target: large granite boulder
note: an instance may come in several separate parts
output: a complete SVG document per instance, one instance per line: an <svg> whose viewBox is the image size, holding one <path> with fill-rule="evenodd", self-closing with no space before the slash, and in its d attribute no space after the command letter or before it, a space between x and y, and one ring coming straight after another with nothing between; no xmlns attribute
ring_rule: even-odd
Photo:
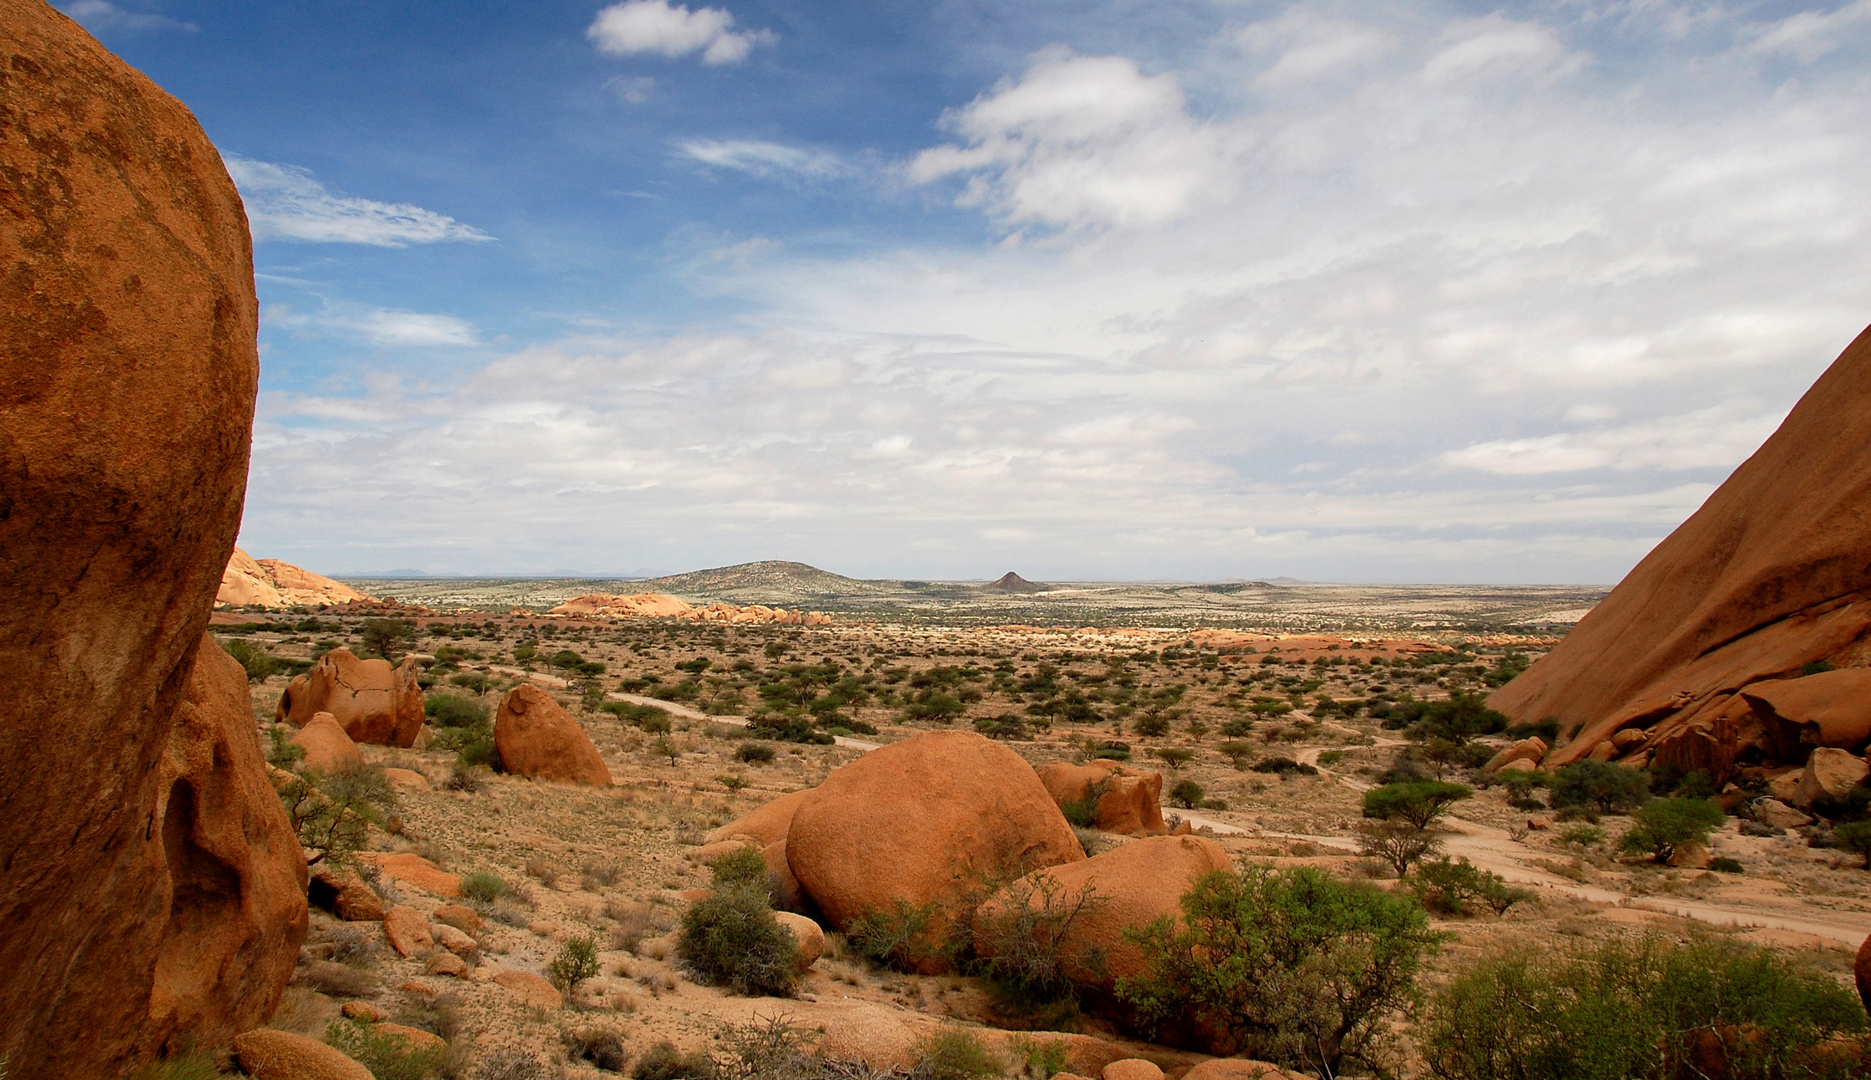
<svg viewBox="0 0 1871 1080"><path fill-rule="evenodd" d="M1490 705L1518 721L1557 720L1564 740L1545 760L1548 768L1581 760L1623 728L1645 729L1647 742L1623 751L1633 761L1665 761L1706 770L1718 780L1733 771L1737 757L1774 752L1739 693L1752 684L1795 676L1809 663L1825 660L1839 667L1864 666L1871 617L1871 436L1871 331L1860 335L1805 394L1780 427L1694 514L1651 552L1555 649L1489 698Z"/></svg>
<svg viewBox="0 0 1871 1080"><path fill-rule="evenodd" d="M944 933L960 902L970 893L1037 869L1085 860L1080 844L1030 765L1004 745L973 732L925 733L871 752L833 772L796 808L786 840L786 856L796 879L833 926L841 929L858 916L892 913L899 904L930 909L929 938Z"/></svg>
<svg viewBox="0 0 1871 1080"><path fill-rule="evenodd" d="M355 743L404 747L412 747L424 723L424 695L418 683L414 658L406 656L399 666L382 659L360 659L343 646L323 654L310 670L291 679L276 708L277 718L303 729L318 713L330 713Z"/></svg>
<svg viewBox="0 0 1871 1080"><path fill-rule="evenodd" d="M544 691L526 682L510 690L501 703L495 719L494 734L501 771L531 778L606 787L612 783L611 775L596 747L570 714Z"/></svg>
<svg viewBox="0 0 1871 1080"><path fill-rule="evenodd" d="M9 361L0 365L0 578L9 584L0 611L0 664L12 685L0 710L0 1052L13 1079L119 1076L165 1043L212 1042L263 1020L278 998L304 928L303 898L281 897L273 843L286 821L266 782L241 679L241 725L217 706L227 659L202 643L211 605L241 521L258 366L250 241L242 203L214 148L188 110L41 0L0 0L0 333Z"/></svg>

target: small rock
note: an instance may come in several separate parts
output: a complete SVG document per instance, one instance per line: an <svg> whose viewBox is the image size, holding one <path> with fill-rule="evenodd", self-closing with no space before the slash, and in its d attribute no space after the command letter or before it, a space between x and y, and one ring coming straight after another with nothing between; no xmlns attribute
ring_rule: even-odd
<svg viewBox="0 0 1871 1080"><path fill-rule="evenodd" d="M426 777L416 771L400 768L386 767L383 771L384 778L395 787L403 790L416 791L431 791L432 787Z"/></svg>
<svg viewBox="0 0 1871 1080"><path fill-rule="evenodd" d="M460 978L466 978L471 969L463 959L447 951L436 951L428 959L424 969L430 974Z"/></svg>
<svg viewBox="0 0 1871 1080"><path fill-rule="evenodd" d="M398 989L404 992L433 997L437 992L435 987L422 981L411 979L402 983Z"/></svg>
<svg viewBox="0 0 1871 1080"><path fill-rule="evenodd" d="M353 869L321 864L312 871L309 895L313 902L330 908L341 918L347 921L382 921L385 911L382 899Z"/></svg>
<svg viewBox="0 0 1871 1080"><path fill-rule="evenodd" d="M496 970L483 965L473 968L469 975L469 980L478 984L485 984L493 982L497 974Z"/></svg>
<svg viewBox="0 0 1871 1080"><path fill-rule="evenodd" d="M427 749L434 741L434 734L432 728L425 723L418 731L410 746L415 749Z"/></svg>
<svg viewBox="0 0 1871 1080"><path fill-rule="evenodd" d="M1842 799L1871 772L1865 761L1845 750L1827 747L1820 747L1813 750L1796 784L1794 804L1808 810L1821 799L1832 800Z"/></svg>
<svg viewBox="0 0 1871 1080"><path fill-rule="evenodd" d="M1534 831L1547 831L1551 829L1554 823L1553 818L1546 816L1536 816L1527 819L1527 829Z"/></svg>
<svg viewBox="0 0 1871 1080"><path fill-rule="evenodd" d="M375 1080L370 1070L330 1046L301 1035L270 1029L258 1029L238 1035L233 1042L234 1053L242 1069L254 1080Z"/></svg>
<svg viewBox="0 0 1871 1080"><path fill-rule="evenodd" d="M513 994L522 1004L543 1009L557 1010L563 1006L563 998L558 989L541 976L530 972L510 970L498 972L493 981Z"/></svg>
<svg viewBox="0 0 1871 1080"><path fill-rule="evenodd" d="M1152 1062L1142 1059L1130 1058L1113 1062L1105 1066L1102 1072L1102 1080L1163 1080L1164 1074L1161 1068Z"/></svg>
<svg viewBox="0 0 1871 1080"><path fill-rule="evenodd" d="M384 927L392 947L403 957L407 958L424 954L430 951L435 943L429 928L428 919L419 911L406 905L399 905L390 909L384 916Z"/></svg>
<svg viewBox="0 0 1871 1080"><path fill-rule="evenodd" d="M342 1016L366 1023L375 1023L382 1018L381 1012L375 1007L363 1001L353 1000L344 1003L341 1009Z"/></svg>
<svg viewBox="0 0 1871 1080"><path fill-rule="evenodd" d="M437 943L450 952L465 959L471 959L478 954L478 942L472 937L461 930L446 924L432 926L432 935Z"/></svg>
<svg viewBox="0 0 1871 1080"><path fill-rule="evenodd" d="M755 845L736 839L729 839L704 845L691 851L688 856L690 860L709 866L716 860L735 851L755 847Z"/></svg>
<svg viewBox="0 0 1871 1080"><path fill-rule="evenodd" d="M484 925L482 918L474 909L459 905L441 905L432 914L435 921L451 926L470 934L479 933Z"/></svg>
<svg viewBox="0 0 1871 1080"><path fill-rule="evenodd" d="M1753 805L1754 818L1761 823L1776 829L1785 829L1796 828L1810 823L1813 819L1808 815L1786 804L1779 799L1770 797L1758 800Z"/></svg>
<svg viewBox="0 0 1871 1080"><path fill-rule="evenodd" d="M1610 737L1614 746L1619 753L1624 753L1644 743L1648 737L1648 733L1641 729L1627 728L1618 731Z"/></svg>
<svg viewBox="0 0 1871 1080"><path fill-rule="evenodd" d="M454 899L460 897L461 877L444 872L431 861L411 853L361 853L356 857L361 861L379 866L384 876L414 886L437 896Z"/></svg>
<svg viewBox="0 0 1871 1080"><path fill-rule="evenodd" d="M403 1040L419 1051L442 1048L446 1047L446 1041L433 1033L415 1028L393 1023L379 1023L374 1026L373 1031L377 1033L396 1037Z"/></svg>
<svg viewBox="0 0 1871 1080"><path fill-rule="evenodd" d="M304 751L303 766L327 774L363 768L364 760L357 746L332 713L320 711L316 713L290 740L291 744L299 747Z"/></svg>
<svg viewBox="0 0 1871 1080"><path fill-rule="evenodd" d="M790 912L776 910L775 917L779 924L791 933L799 947L799 969L803 971L811 966L823 953L825 941L822 929L813 919Z"/></svg>
<svg viewBox="0 0 1871 1080"><path fill-rule="evenodd" d="M1545 756L1549 749L1548 745L1537 737L1531 737L1519 741L1496 753L1484 766L1484 771L1492 773L1504 770L1512 763L1518 761L1527 761L1529 772Z"/></svg>
<svg viewBox="0 0 1871 1080"><path fill-rule="evenodd" d="M1502 774L1516 772L1534 772L1538 770L1538 762L1523 758L1518 758L1509 761L1500 767L1498 773Z"/></svg>
<svg viewBox="0 0 1871 1080"><path fill-rule="evenodd" d="M1307 1080L1302 1074L1291 1072L1269 1063L1251 1060L1229 1058L1204 1061L1184 1074L1183 1080Z"/></svg>
<svg viewBox="0 0 1871 1080"><path fill-rule="evenodd" d="M1711 859L1711 854L1705 845L1693 841L1689 841L1677 846L1667 861L1668 866L1685 869L1706 869Z"/></svg>
<svg viewBox="0 0 1871 1080"><path fill-rule="evenodd" d="M1781 774L1768 781L1766 788L1768 795L1784 803L1791 804L1795 801L1799 782L1802 774L1800 770L1794 769Z"/></svg>

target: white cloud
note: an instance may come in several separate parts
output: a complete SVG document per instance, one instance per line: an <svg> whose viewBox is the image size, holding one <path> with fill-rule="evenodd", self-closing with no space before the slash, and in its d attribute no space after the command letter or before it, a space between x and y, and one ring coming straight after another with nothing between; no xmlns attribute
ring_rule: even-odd
<svg viewBox="0 0 1871 1080"><path fill-rule="evenodd" d="M613 55L658 54L676 59L699 51L704 65L728 65L744 61L754 46L776 43L778 36L768 30L734 31L734 15L722 9L705 7L694 10L662 0L629 0L602 9L587 30L587 36L600 51Z"/></svg>
<svg viewBox="0 0 1871 1080"><path fill-rule="evenodd" d="M1809 64L1847 44L1854 32L1862 33L1862 28L1871 23L1871 0L1856 0L1832 11L1808 10L1753 28L1748 47L1755 53L1788 55Z"/></svg>
<svg viewBox="0 0 1871 1080"><path fill-rule="evenodd" d="M1479 443L1443 455L1444 464L1502 475L1533 475L1601 469L1627 470L1717 470L1731 468L1752 453L1782 422L1784 415L1730 417L1725 409L1715 408L1684 415L1665 417L1621 428Z"/></svg>
<svg viewBox="0 0 1871 1080"><path fill-rule="evenodd" d="M195 25L155 12L130 10L105 0L78 0L62 7L63 13L95 33L130 32L164 29L171 29L193 32L198 29Z"/></svg>
<svg viewBox="0 0 1871 1080"><path fill-rule="evenodd" d="M605 88L626 104L633 105L641 104L649 100L656 88L656 79L648 76L618 76L606 81Z"/></svg>
<svg viewBox="0 0 1871 1080"><path fill-rule="evenodd" d="M1431 84L1516 75L1541 76L1577 69L1583 58L1569 53L1552 29L1538 24L1512 21L1498 14L1451 26L1442 34L1442 46L1423 66L1423 78Z"/></svg>
<svg viewBox="0 0 1871 1080"><path fill-rule="evenodd" d="M1252 54L1276 56L1274 60L1252 80L1257 89L1273 91L1287 90L1369 66L1396 47L1394 36L1380 28L1343 19L1320 16L1297 6L1278 17L1252 24L1238 34L1240 43Z"/></svg>
<svg viewBox="0 0 1871 1080"><path fill-rule="evenodd" d="M1172 74L1146 76L1126 57L1079 57L1061 49L1042 53L1020 79L1007 81L944 119L945 125L963 137L967 145L926 149L906 169L911 181L923 184L958 173L973 174L961 204L987 206L1009 223L1035 222L1064 227L1140 226L1182 218L1232 185L1231 148L1188 114L1179 80Z"/></svg>
<svg viewBox="0 0 1871 1080"><path fill-rule="evenodd" d="M680 142L678 149L683 156L706 165L763 176L786 174L815 178L824 178L845 174L849 169L836 155L759 140L701 140Z"/></svg>
<svg viewBox="0 0 1871 1080"><path fill-rule="evenodd" d="M487 241L494 238L450 217L409 204L388 203L335 194L324 187L309 171L294 166L269 163L227 154L224 161L245 203L255 242L273 239L327 243L349 243L388 247L448 241Z"/></svg>
<svg viewBox="0 0 1871 1080"><path fill-rule="evenodd" d="M480 344L471 322L450 315L367 308L349 304L329 304L315 312L298 311L287 304L279 302L266 304L262 311L262 327L277 327L302 333L331 333L386 347L469 346Z"/></svg>

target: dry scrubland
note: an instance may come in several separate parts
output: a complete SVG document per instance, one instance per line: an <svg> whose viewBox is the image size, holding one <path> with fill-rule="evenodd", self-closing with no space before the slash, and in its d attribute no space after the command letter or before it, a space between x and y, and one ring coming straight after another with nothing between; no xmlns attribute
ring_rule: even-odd
<svg viewBox="0 0 1871 1080"><path fill-rule="evenodd" d="M479 919L467 978L432 974L422 958L398 958L379 923L346 923L319 909L277 1026L322 1037L345 1008L437 1033L449 1043L436 1068L447 1075L600 1077L620 1070L650 1080L695 1073L654 1049L662 1043L728 1060L735 1033L778 1017L827 1055L908 1067L948 1030L968 1031L1006 1075L1043 1075L1064 1067L1097 1075L1098 1055L1150 1057L1176 1076L1202 1055L1134 1042L1105 1022L1057 1005L1015 1008L975 977L908 975L865 958L836 934L791 998L749 998L698 983L675 957L675 931L685 906L711 879L695 853L707 833L779 795L814 785L873 745L956 726L994 733L1030 762L1082 761L1126 743L1132 766L1164 772L1165 812L1212 836L1238 861L1319 868L1336 877L1397 889L1394 871L1358 851L1363 792L1398 767L1478 787L1432 830L1443 848L1531 894L1498 916L1476 902L1468 913L1434 913L1433 928L1448 935L1420 981L1432 989L1481 955L1663 934L1676 941L1713 933L1771 946L1848 985L1854 945L1871 927L1870 877L1854 856L1810 845L1800 831L1745 836L1730 817L1709 844L1731 873L1620 861L1614 846L1628 819L1567 820L1540 806L1542 791L1511 791L1474 766L1511 738L1488 737L1464 752L1408 740L1395 727L1412 702L1487 691L1535 658L1551 639L1446 639L1437 653L1349 644L1215 654L1174 633L1074 634L881 626L725 627L637 619L609 623L476 615L434 619L403 645L421 658L430 695L494 702L523 679L552 690L598 746L616 783L603 790L524 780L462 765L453 750L362 747L369 763L421 773L427 789L400 783L393 810L364 847L418 855L469 881ZM257 674L342 644L364 652L363 619L270 614L266 629L216 627ZM488 980L497 969L547 974L568 943L588 934L596 942L596 972L559 1008ZM792 707L796 735L815 724L848 745L801 744L734 725ZM1114 1043L1060 1060L1012 1028L1065 1028ZM374 878L384 897L428 912L451 901L391 872ZM1392 1017L1392 1067L1404 1074L1427 1075L1411 1041L1415 1019ZM255 715L268 723L286 680L278 674L253 682ZM966 1053L936 1056L942 1080L971 1074ZM1080 829L1090 851L1134 841ZM745 760L749 744L772 748L771 761ZM653 713L628 703L670 698Z"/></svg>

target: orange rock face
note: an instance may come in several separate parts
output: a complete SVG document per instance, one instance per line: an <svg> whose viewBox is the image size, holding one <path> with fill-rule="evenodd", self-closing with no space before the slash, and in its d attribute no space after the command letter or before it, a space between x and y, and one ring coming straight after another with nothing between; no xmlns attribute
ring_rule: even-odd
<svg viewBox="0 0 1871 1080"><path fill-rule="evenodd" d="M279 560L255 560L237 546L225 569L215 600L217 605L283 608L299 606L324 607L355 602L369 602L375 599L339 582Z"/></svg>
<svg viewBox="0 0 1871 1080"><path fill-rule="evenodd" d="M1161 773L1137 773L1114 761L1096 760L1081 766L1058 762L1040 764L1035 770L1053 800L1062 807L1067 803L1087 801L1094 788L1102 786L1103 790L1095 809L1093 823L1096 828L1125 835L1163 835L1169 832L1159 807L1163 780Z"/></svg>
<svg viewBox="0 0 1871 1080"><path fill-rule="evenodd" d="M613 782L601 755L576 722L549 694L530 684L522 684L509 691L501 703L495 721L494 736L502 770L514 775L604 787Z"/></svg>
<svg viewBox="0 0 1871 1080"><path fill-rule="evenodd" d="M968 890L995 876L1085 860L1081 846L1031 767L1008 747L973 732L926 733L869 753L834 772L797 807L787 837L787 857L796 879L836 928L867 912L890 912L900 900L914 907L937 905L930 933L939 933L951 916L947 909Z"/></svg>
<svg viewBox="0 0 1871 1080"><path fill-rule="evenodd" d="M1864 556L1871 537L1871 331L1852 343L1798 403L1777 432L1715 492L1699 510L1653 551L1547 655L1488 699L1493 707L1522 722L1555 718L1567 740L1547 757L1548 767L1577 761L1623 728L1647 730L1647 743L1628 752L1655 760L1704 761L1718 779L1733 770L1736 757L1761 749L1759 722L1734 705L1737 693L1752 684L1795 676L1806 663L1826 659L1840 668L1871 665L1871 564Z"/></svg>
<svg viewBox="0 0 1871 1080"><path fill-rule="evenodd" d="M1856 954L1854 969L1855 982L1862 1001L1867 1011L1871 1011L1871 937L1869 935Z"/></svg>
<svg viewBox="0 0 1871 1080"><path fill-rule="evenodd" d="M258 366L250 243L242 203L213 146L184 107L41 0L0 0L0 333L9 361L0 365L0 578L12 584L0 609L0 660L15 684L0 712L0 1052L14 1078L117 1076L171 1038L214 1037L257 1019L276 1000L305 924L290 902L275 908L266 852L235 852L286 824L266 785L248 712L244 731L223 730L213 700L218 655L202 646L203 630L241 518Z"/></svg>
<svg viewBox="0 0 1871 1080"><path fill-rule="evenodd" d="M784 840L789 831L793 817L799 806L810 794L810 788L780 796L757 808L741 818L713 830L704 839L709 843L717 843L737 837L749 837L759 842L762 847Z"/></svg>
<svg viewBox="0 0 1871 1080"><path fill-rule="evenodd" d="M1782 760L1797 761L1815 748L1858 749L1871 742L1871 668L1849 668L1793 679L1759 682L1748 687L1742 694Z"/></svg>
<svg viewBox="0 0 1871 1080"><path fill-rule="evenodd" d="M406 747L412 746L424 723L424 700L413 656L394 667L382 659L361 660L342 646L324 654L310 671L291 679L277 707L277 718L303 729L318 713L330 713L354 743Z"/></svg>

